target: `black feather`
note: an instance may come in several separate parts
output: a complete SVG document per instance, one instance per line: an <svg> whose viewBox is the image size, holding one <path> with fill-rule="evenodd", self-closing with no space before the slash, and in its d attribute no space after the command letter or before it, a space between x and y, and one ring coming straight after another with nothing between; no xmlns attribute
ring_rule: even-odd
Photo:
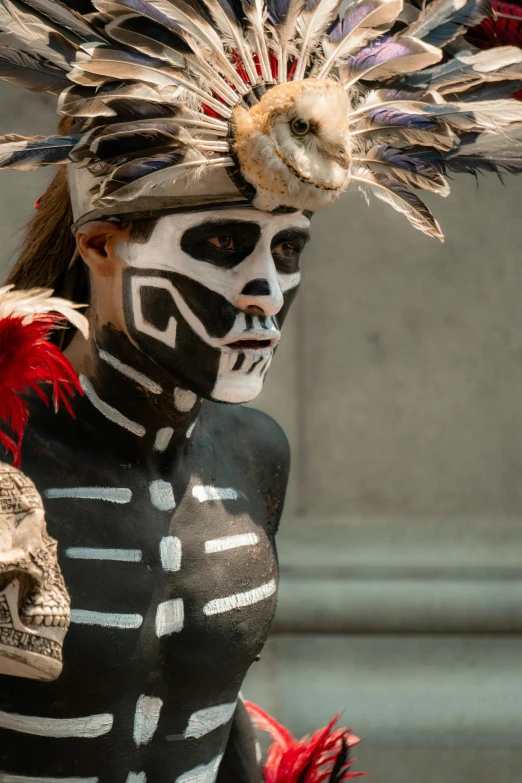
<svg viewBox="0 0 522 783"><path fill-rule="evenodd" d="M124 164L118 167L104 182L100 194L100 198L113 193L122 187L136 180L165 168L176 165L182 161L184 156L182 151L174 151L166 155L154 157L141 158Z"/></svg>
<svg viewBox="0 0 522 783"><path fill-rule="evenodd" d="M5 46L0 46L0 78L35 92L48 92L57 94L70 85L63 71L47 62L42 58Z"/></svg>
<svg viewBox="0 0 522 783"><path fill-rule="evenodd" d="M89 148L96 158L103 161L122 158L128 159L139 153L141 157L151 150L150 154L160 154L173 149L186 146L186 142L182 142L179 138L179 129L172 125L158 123L146 125L135 123L130 123L120 127L113 132L109 129L102 135L96 138Z"/></svg>

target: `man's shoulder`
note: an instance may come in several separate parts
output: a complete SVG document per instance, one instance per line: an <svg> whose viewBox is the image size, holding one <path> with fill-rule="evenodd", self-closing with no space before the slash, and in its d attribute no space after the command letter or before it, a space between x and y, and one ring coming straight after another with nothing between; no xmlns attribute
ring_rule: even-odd
<svg viewBox="0 0 522 783"><path fill-rule="evenodd" d="M232 450L247 453L254 457L256 456L272 465L289 466L290 456L290 450L288 440L282 428L272 417L257 409L240 405L217 404L216 421L220 421L217 428L220 439L228 445Z"/></svg>

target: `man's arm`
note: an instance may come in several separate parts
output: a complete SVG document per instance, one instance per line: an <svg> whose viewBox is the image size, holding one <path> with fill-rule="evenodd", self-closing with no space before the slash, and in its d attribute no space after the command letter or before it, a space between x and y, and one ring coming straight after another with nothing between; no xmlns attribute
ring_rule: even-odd
<svg viewBox="0 0 522 783"><path fill-rule="evenodd" d="M256 746L256 736L250 718L242 701L238 701L227 746L217 777L216 783L260 783L263 779L261 764L257 761Z"/></svg>

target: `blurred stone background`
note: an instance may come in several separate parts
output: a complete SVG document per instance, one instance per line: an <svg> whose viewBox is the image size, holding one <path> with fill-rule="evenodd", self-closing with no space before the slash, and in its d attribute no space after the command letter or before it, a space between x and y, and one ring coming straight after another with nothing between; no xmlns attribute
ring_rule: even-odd
<svg viewBox="0 0 522 783"><path fill-rule="evenodd" d="M248 679L244 692L300 734L320 726L339 710L364 740L357 768L372 771L375 783L522 783L522 347L521 180L509 179L506 187L489 175L477 185L471 177L457 179L450 199L429 199L447 235L444 246L411 229L402 217L377 201L369 209L359 193L347 194L336 206L314 218L314 240L304 260L304 283L263 394L256 404L276 417L290 437L293 455L292 481L280 535L282 587L274 634ZM45 188L49 173L0 173L0 270L4 278L35 200ZM56 122L50 102L0 84L0 133L52 133Z"/></svg>

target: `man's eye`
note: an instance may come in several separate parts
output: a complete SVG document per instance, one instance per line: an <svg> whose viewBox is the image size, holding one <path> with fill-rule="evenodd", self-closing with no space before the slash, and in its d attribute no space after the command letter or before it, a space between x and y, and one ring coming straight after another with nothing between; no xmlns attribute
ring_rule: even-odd
<svg viewBox="0 0 522 783"><path fill-rule="evenodd" d="M221 250L235 250L235 245L234 240L229 236L215 236L207 239L208 243Z"/></svg>
<svg viewBox="0 0 522 783"><path fill-rule="evenodd" d="M301 250L300 246L297 243L285 241L280 243L272 249L272 254L280 257L289 259L299 255Z"/></svg>

